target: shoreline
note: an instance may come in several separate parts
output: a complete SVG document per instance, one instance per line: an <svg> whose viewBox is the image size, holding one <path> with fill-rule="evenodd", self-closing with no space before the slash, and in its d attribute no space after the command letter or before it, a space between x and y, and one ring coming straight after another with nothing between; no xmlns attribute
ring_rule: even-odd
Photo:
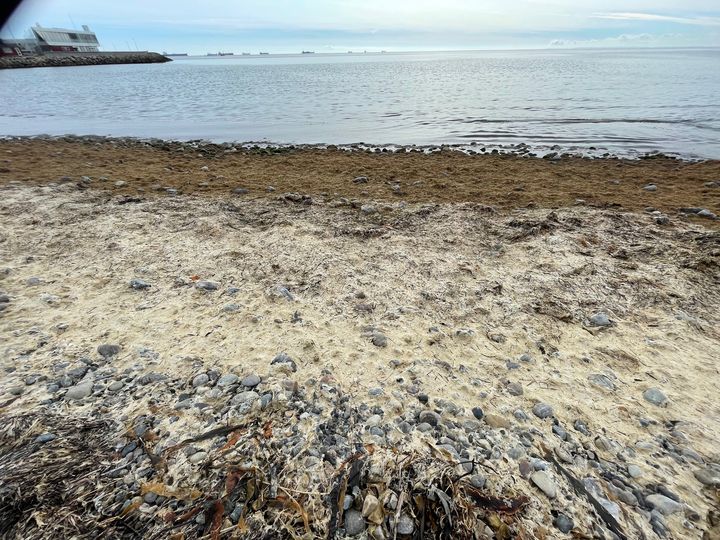
<svg viewBox="0 0 720 540"><path fill-rule="evenodd" d="M720 160L685 161L657 154L641 160L613 158L606 159L559 155L551 159L509 154L470 154L440 147L431 152L411 147L399 152L385 152L328 145L323 147L295 145L269 147L247 144L167 141L158 139L71 137L0 138L0 152L4 154L4 163L0 163L0 183L15 180L34 183L81 181L85 188L106 189L115 193L156 197L169 193L227 197L273 197L278 193L296 192L310 196L329 194L339 197L395 202L465 202L482 204L503 209L584 206L646 212L655 216L703 223L711 228L720 223Z"/></svg>
<svg viewBox="0 0 720 540"><path fill-rule="evenodd" d="M528 537L711 538L720 532L715 495L720 483L720 410L716 399L720 345L720 233L718 221L678 209L702 206L717 213L719 197L720 162L689 163L663 158L641 161L472 156L452 152L399 154L285 149L281 151L161 142L152 145L106 140L0 140L0 331L4 344L0 374L0 536L43 538L49 529L65 535L227 537L412 537L495 538Z"/></svg>
<svg viewBox="0 0 720 540"><path fill-rule="evenodd" d="M441 152L455 152L473 156L497 155L548 159L554 161L570 158L634 161L656 159L671 159L683 162L694 163L710 161L720 161L720 157L705 157L677 152L664 152L657 150L644 151L631 148L624 153L614 152L606 148L591 146L586 147L553 145L533 145L526 143L481 143L473 141L467 143L405 144L389 142L383 143L350 142L340 143L315 142L311 143L276 142L265 140L249 141L197 138L169 138L149 136L101 135L92 134L80 135L64 133L51 135L46 133L30 135L0 135L0 141L31 141L35 140L121 144L131 146L153 146L174 145L188 148L217 147L254 151L261 150L275 151L292 150L338 150L354 152L402 154L407 153L431 154Z"/></svg>

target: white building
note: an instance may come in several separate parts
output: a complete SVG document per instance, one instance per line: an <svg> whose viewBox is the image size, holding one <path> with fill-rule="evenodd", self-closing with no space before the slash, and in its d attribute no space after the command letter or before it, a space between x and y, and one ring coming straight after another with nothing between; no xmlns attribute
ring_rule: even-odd
<svg viewBox="0 0 720 540"><path fill-rule="evenodd" d="M36 24L31 30L37 42L37 47L39 51L46 52L73 52L77 51L82 52L99 52L99 43L95 33L90 30L88 26L84 25L81 31L72 29L54 28L46 28Z"/></svg>

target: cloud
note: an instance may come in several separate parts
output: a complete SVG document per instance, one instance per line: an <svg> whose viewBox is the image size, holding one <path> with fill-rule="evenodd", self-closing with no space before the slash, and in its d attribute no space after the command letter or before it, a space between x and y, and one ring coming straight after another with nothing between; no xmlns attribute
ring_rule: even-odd
<svg viewBox="0 0 720 540"><path fill-rule="evenodd" d="M671 16L647 13L620 12L618 13L597 13L591 16L595 19L634 21L661 22L668 22L687 25L708 26L720 26L720 18L716 17L687 17Z"/></svg>
<svg viewBox="0 0 720 540"><path fill-rule="evenodd" d="M602 47L623 46L638 45L642 46L666 44L672 40L679 40L684 38L683 34L675 33L668 33L656 35L647 33L629 34L628 33L599 39L553 39L549 44L550 47Z"/></svg>

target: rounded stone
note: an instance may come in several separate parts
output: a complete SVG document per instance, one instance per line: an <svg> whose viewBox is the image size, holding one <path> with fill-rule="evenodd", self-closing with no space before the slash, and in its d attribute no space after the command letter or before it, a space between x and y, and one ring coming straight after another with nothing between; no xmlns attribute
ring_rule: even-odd
<svg viewBox="0 0 720 540"><path fill-rule="evenodd" d="M643 391L643 398L647 401L655 405L663 407L667 405L668 400L664 393L660 390L656 388L651 388Z"/></svg>
<svg viewBox="0 0 720 540"><path fill-rule="evenodd" d="M426 423L434 427L437 426L440 420L440 415L434 412L435 411L425 410L420 413L419 418L420 423Z"/></svg>
<svg viewBox="0 0 720 540"><path fill-rule="evenodd" d="M704 485L709 486L715 488L720 488L720 470L708 467L694 471L694 475L697 480Z"/></svg>
<svg viewBox="0 0 720 540"><path fill-rule="evenodd" d="M360 534L364 531L366 526L362 515L358 510L350 509L344 515L344 525L347 535L352 536L356 536Z"/></svg>
<svg viewBox="0 0 720 540"><path fill-rule="evenodd" d="M232 373L228 373L219 378L217 382L217 386L221 387L225 387L230 386L236 383L240 379L237 375Z"/></svg>
<svg viewBox="0 0 720 540"><path fill-rule="evenodd" d="M69 388L65 394L64 398L68 400L80 400L89 396L92 392L93 383L89 381Z"/></svg>
<svg viewBox="0 0 720 540"><path fill-rule="evenodd" d="M532 409L533 414L539 418L543 419L551 417L555 414L554 413L553 408L549 405L541 402L535 404Z"/></svg>
<svg viewBox="0 0 720 540"><path fill-rule="evenodd" d="M563 533L568 534L574 527L574 523L572 519L568 516L562 513L558 513L553 522L554 526Z"/></svg>
<svg viewBox="0 0 720 540"><path fill-rule="evenodd" d="M198 464L205 460L207 457L207 453L203 451L198 451L200 452L193 453L188 459L189 462L193 464Z"/></svg>
<svg viewBox="0 0 720 540"><path fill-rule="evenodd" d="M259 385L261 381L260 377L255 374L251 374L245 377L244 377L241 383L242 385L249 388L253 388Z"/></svg>
<svg viewBox="0 0 720 540"><path fill-rule="evenodd" d="M206 384L209 382L209 378L207 374L203 373L197 375L193 378L192 385L192 386L197 388Z"/></svg>
<svg viewBox="0 0 720 540"><path fill-rule="evenodd" d="M550 478L548 474L543 471L537 471L532 474L530 478L533 483L537 487L550 499L554 499L557 493L556 488L554 482Z"/></svg>
<svg viewBox="0 0 720 540"><path fill-rule="evenodd" d="M472 412L474 416L477 420L480 420L484 417L484 413L481 407L472 407Z"/></svg>
<svg viewBox="0 0 720 540"><path fill-rule="evenodd" d="M103 344L97 347L97 352L104 358L110 358L114 356L118 355L121 349L119 345L111 344Z"/></svg>
<svg viewBox="0 0 720 540"><path fill-rule="evenodd" d="M611 325L611 322L607 314L603 312L598 312L590 317L589 321L591 326L602 327L606 327Z"/></svg>
<svg viewBox="0 0 720 540"><path fill-rule="evenodd" d="M413 519L406 513L402 513L399 518L397 524L397 532L399 535L406 536L412 535L415 529L415 524Z"/></svg>

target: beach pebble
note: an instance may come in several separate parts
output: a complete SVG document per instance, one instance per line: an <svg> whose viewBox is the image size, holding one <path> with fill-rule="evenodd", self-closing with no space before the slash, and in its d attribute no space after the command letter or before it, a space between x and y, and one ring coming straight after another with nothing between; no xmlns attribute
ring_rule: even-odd
<svg viewBox="0 0 720 540"><path fill-rule="evenodd" d="M668 515L680 512L683 510L683 505L664 495L658 494L652 494L645 497L646 502L650 504L655 510L657 510L664 515Z"/></svg>
<svg viewBox="0 0 720 540"><path fill-rule="evenodd" d="M281 352L275 356L271 362L271 365L282 365L288 368L292 372L297 372L297 366L294 360L290 356L283 352Z"/></svg>
<svg viewBox="0 0 720 540"><path fill-rule="evenodd" d="M200 373L193 378L192 382L192 386L196 388L204 385L208 383L209 381L209 376L205 373Z"/></svg>
<svg viewBox="0 0 720 540"><path fill-rule="evenodd" d="M643 396L645 400L655 405L660 406L666 406L668 401L668 400L664 393L660 390L656 388L651 388L643 391Z"/></svg>
<svg viewBox="0 0 720 540"><path fill-rule="evenodd" d="M347 535L352 536L356 536L362 533L365 529L365 522L362 515L358 510L351 509L344 513L344 525Z"/></svg>
<svg viewBox="0 0 720 540"><path fill-rule="evenodd" d="M554 414L553 408L549 405L544 403L538 403L533 406L532 410L533 414L539 418L543 419L548 418L553 416Z"/></svg>
<svg viewBox="0 0 720 540"><path fill-rule="evenodd" d="M643 189L646 191L653 192L657 191L657 187L656 185L651 183L644 186Z"/></svg>
<svg viewBox="0 0 720 540"><path fill-rule="evenodd" d="M24 391L24 387L22 386L13 386L8 389L8 392L12 395L18 396L22 394Z"/></svg>
<svg viewBox="0 0 720 540"><path fill-rule="evenodd" d="M705 467L694 472L694 475L697 480L704 485L709 486L715 488L720 488L720 468L715 469L710 467Z"/></svg>
<svg viewBox="0 0 720 540"><path fill-rule="evenodd" d="M598 312L590 317L589 321L591 326L602 327L606 327L611 325L611 322L607 314L603 312Z"/></svg>
<svg viewBox="0 0 720 540"><path fill-rule="evenodd" d="M241 383L242 385L249 388L253 388L259 385L261 381L260 377L255 374L251 374L245 377L244 377Z"/></svg>
<svg viewBox="0 0 720 540"><path fill-rule="evenodd" d="M35 442L37 442L43 444L51 441L57 438L58 437L54 434L49 432L46 432L36 437Z"/></svg>
<svg viewBox="0 0 720 540"><path fill-rule="evenodd" d="M542 471L536 471L531 475L530 479L548 498L553 499L556 497L556 488L554 482L550 478L546 472Z"/></svg>
<svg viewBox="0 0 720 540"><path fill-rule="evenodd" d="M513 396L522 396L523 394L523 390L522 386L518 383L514 382L511 382L506 385L506 388L509 394Z"/></svg>
<svg viewBox="0 0 720 540"><path fill-rule="evenodd" d="M130 286L132 289L139 290L143 290L148 289L152 286L143 280L138 278L135 278L130 281Z"/></svg>
<svg viewBox="0 0 720 540"><path fill-rule="evenodd" d="M116 392L122 389L124 385L123 381L114 381L108 386L108 390L111 392Z"/></svg>
<svg viewBox="0 0 720 540"><path fill-rule="evenodd" d="M238 382L239 378L236 374L229 373L220 377L217 382L217 387L225 387L230 386Z"/></svg>
<svg viewBox="0 0 720 540"><path fill-rule="evenodd" d="M374 332L372 336L372 342L376 347L380 347L382 348L387 346L387 340L386 336L381 333L377 332Z"/></svg>
<svg viewBox="0 0 720 540"><path fill-rule="evenodd" d="M25 282L27 286L36 286L41 284L42 282L40 278L36 277L29 277Z"/></svg>
<svg viewBox="0 0 720 540"><path fill-rule="evenodd" d="M368 183L368 177L364 176L358 176L353 179L353 183L358 184L363 184Z"/></svg>
<svg viewBox="0 0 720 540"><path fill-rule="evenodd" d="M188 461L193 464L198 464L202 462L206 459L208 454L206 452L202 451L197 451L199 452L194 453L189 457Z"/></svg>
<svg viewBox="0 0 720 540"><path fill-rule="evenodd" d="M196 282L195 287L198 289L206 291L216 291L219 287L219 283L211 281L203 280L199 280L201 281Z"/></svg>
<svg viewBox="0 0 720 540"><path fill-rule="evenodd" d="M701 211L697 213L697 216L709 219L717 219L717 215L709 210L707 209L702 209Z"/></svg>
<svg viewBox="0 0 720 540"><path fill-rule="evenodd" d="M607 375L601 374L592 374L588 376L588 381L595 386L606 389L612 391L616 389L615 385L611 379Z"/></svg>
<svg viewBox="0 0 720 540"><path fill-rule="evenodd" d="M484 413L481 407L472 407L472 412L474 416L477 420L480 420L484 417Z"/></svg>
<svg viewBox="0 0 720 540"><path fill-rule="evenodd" d="M97 347L97 351L102 357L107 359L112 357L118 355L121 349L119 345L111 344L103 344Z"/></svg>
<svg viewBox="0 0 720 540"><path fill-rule="evenodd" d="M404 536L408 536L412 535L415 529L415 524L413 519L406 513L402 513L399 518L397 524L397 534Z"/></svg>
<svg viewBox="0 0 720 540"><path fill-rule="evenodd" d="M67 400L80 400L87 397L91 395L93 386L93 383L90 381L85 382L69 388L66 393L64 397Z"/></svg>
<svg viewBox="0 0 720 540"><path fill-rule="evenodd" d="M643 472L641 468L638 466L634 464L629 464L627 468L628 472L628 475L633 478L637 478L641 476L642 476Z"/></svg>
<svg viewBox="0 0 720 540"><path fill-rule="evenodd" d="M432 426L437 426L441 419L440 415L434 412L435 411L426 410L419 413L419 422L428 424Z"/></svg>
<svg viewBox="0 0 720 540"><path fill-rule="evenodd" d="M563 513L558 513L553 522L554 526L563 533L568 534L574 527L574 522L570 517Z"/></svg>

